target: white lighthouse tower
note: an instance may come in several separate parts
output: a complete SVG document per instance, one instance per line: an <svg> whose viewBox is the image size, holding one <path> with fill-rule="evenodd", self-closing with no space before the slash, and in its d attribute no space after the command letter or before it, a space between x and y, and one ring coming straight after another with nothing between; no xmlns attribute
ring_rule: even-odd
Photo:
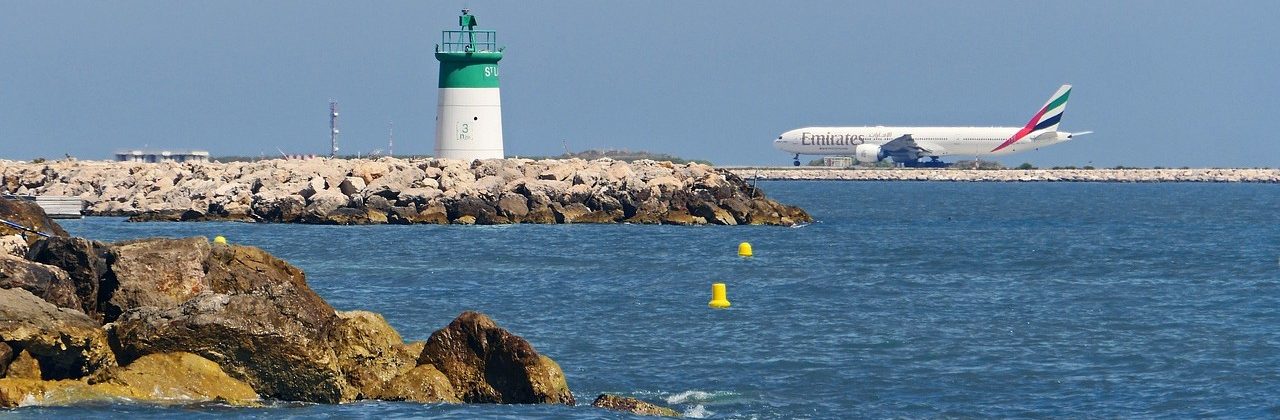
<svg viewBox="0 0 1280 420"><path fill-rule="evenodd" d="M459 19L460 31L442 31L442 41L436 47L435 57L440 62L438 107L435 152L436 158L459 159L499 159L504 157L498 61L502 58L502 48L497 47L496 31L474 30L477 18L464 8Z"/></svg>

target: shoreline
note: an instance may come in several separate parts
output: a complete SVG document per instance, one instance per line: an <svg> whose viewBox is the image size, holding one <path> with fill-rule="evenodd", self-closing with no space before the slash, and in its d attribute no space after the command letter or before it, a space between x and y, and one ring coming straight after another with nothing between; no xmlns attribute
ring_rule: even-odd
<svg viewBox="0 0 1280 420"><path fill-rule="evenodd" d="M720 167L746 180L829 180L852 181L973 182L1090 182L1113 183L1153 183L1176 182L1205 183L1280 183L1280 169L1051 169L1008 169L990 170L902 168L868 169L743 167Z"/></svg>

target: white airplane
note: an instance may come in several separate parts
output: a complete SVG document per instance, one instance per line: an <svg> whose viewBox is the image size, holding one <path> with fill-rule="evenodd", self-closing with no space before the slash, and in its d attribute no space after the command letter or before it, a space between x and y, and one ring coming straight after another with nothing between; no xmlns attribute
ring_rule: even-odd
<svg viewBox="0 0 1280 420"><path fill-rule="evenodd" d="M795 155L793 165L800 166L799 155L831 155L852 156L859 162L869 163L881 161L888 158L905 166L921 166L938 167L947 165L938 159L943 156L1001 156L1031 150L1067 141L1077 136L1088 134L1093 131L1072 133L1056 131L1064 111L1072 86L1068 84L1061 87L1024 127L806 127L784 132L773 142L776 148ZM924 157L930 158L929 162L919 162Z"/></svg>

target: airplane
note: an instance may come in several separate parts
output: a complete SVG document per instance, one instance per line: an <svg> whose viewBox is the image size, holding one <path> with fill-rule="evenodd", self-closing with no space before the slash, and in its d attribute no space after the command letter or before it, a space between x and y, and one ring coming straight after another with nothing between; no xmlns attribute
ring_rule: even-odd
<svg viewBox="0 0 1280 420"><path fill-rule="evenodd" d="M944 156L1000 156L1032 150L1070 140L1078 136L1093 133L1088 131L1074 133L1057 131L1072 87L1069 83L1058 89L1024 127L807 127L791 130L781 134L774 142L775 148L795 155L793 165L800 166L800 155L831 155L850 156L861 163L872 163L890 159L907 167L944 167L948 165L938 159ZM925 163L919 160L926 157L931 159Z"/></svg>

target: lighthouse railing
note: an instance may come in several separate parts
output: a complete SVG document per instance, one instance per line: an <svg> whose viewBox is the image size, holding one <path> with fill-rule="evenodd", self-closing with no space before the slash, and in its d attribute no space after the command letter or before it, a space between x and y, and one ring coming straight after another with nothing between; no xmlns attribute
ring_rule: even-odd
<svg viewBox="0 0 1280 420"><path fill-rule="evenodd" d="M438 47L438 52L479 52L498 51L496 37L496 31L486 30L459 30L457 31L442 31L442 37L440 45Z"/></svg>

